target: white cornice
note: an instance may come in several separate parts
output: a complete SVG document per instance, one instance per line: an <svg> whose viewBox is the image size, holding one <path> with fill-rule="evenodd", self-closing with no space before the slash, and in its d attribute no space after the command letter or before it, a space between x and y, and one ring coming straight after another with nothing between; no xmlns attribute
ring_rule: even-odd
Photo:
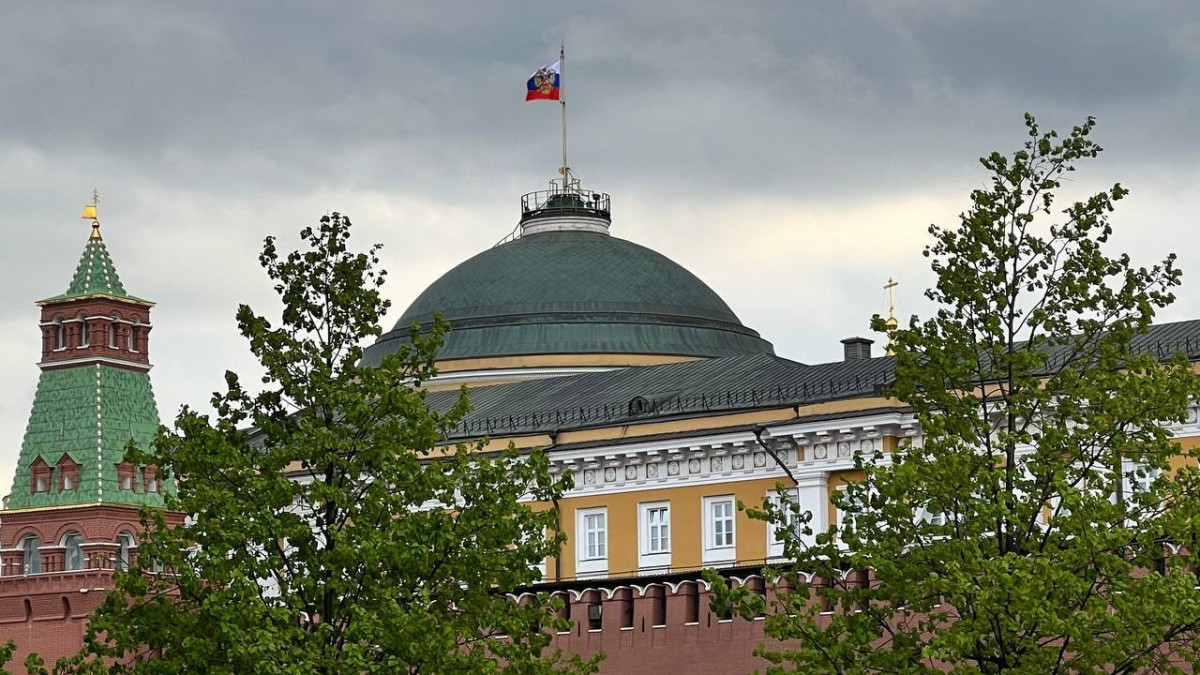
<svg viewBox="0 0 1200 675"><path fill-rule="evenodd" d="M909 412L886 413L811 422L777 423L762 427L764 439L771 452L760 445L752 429L717 434L698 432L695 436L565 450L549 450L555 472L560 473L570 470L575 478L575 486L566 496L576 496L646 490L682 484L701 485L761 479L787 479L788 472L799 481L819 480L830 472L853 468L856 455L881 449L883 436L916 437L916 427Z"/></svg>
<svg viewBox="0 0 1200 675"><path fill-rule="evenodd" d="M54 369L61 367L95 363L102 363L125 368L148 372L152 369L153 365L123 360L104 356L87 356L77 358L60 360L44 361L37 363L38 367L43 370Z"/></svg>
<svg viewBox="0 0 1200 675"><path fill-rule="evenodd" d="M610 225L607 219L574 214L570 215L565 214L558 216L541 216L523 223L521 227L522 235L530 235L543 232L564 231L583 231L604 234L608 234Z"/></svg>

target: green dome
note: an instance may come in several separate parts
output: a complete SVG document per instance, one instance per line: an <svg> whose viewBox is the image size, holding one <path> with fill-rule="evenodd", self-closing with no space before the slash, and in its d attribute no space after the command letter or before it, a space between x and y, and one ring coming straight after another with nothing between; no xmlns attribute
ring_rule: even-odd
<svg viewBox="0 0 1200 675"><path fill-rule="evenodd" d="M383 335L364 355L365 365L375 365L408 341L412 324L418 321L426 330L437 311L452 325L438 360L550 354L633 354L699 357L714 357L773 352L772 345L741 323L721 298L691 272L650 249L602 233L579 231L552 231L526 235L483 252L458 265L427 288L404 313L393 330Z"/></svg>

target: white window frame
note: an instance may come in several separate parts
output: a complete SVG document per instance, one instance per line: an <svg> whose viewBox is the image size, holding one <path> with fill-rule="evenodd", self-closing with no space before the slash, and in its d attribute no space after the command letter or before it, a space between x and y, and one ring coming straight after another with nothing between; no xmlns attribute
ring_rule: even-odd
<svg viewBox="0 0 1200 675"><path fill-rule="evenodd" d="M1122 480L1122 493L1125 500L1138 493L1148 491L1152 484L1163 472L1159 469L1147 469L1143 463L1128 459L1123 459L1121 464ZM1137 476L1133 474L1138 471L1145 471L1145 476Z"/></svg>
<svg viewBox="0 0 1200 675"><path fill-rule="evenodd" d="M124 570L128 570L131 564L132 552L136 547L136 541L130 532L123 530L118 533L116 540L117 548L117 556L114 562L117 569Z"/></svg>
<svg viewBox="0 0 1200 675"><path fill-rule="evenodd" d="M917 511L915 518L915 522L922 522L935 527L940 527L946 525L949 521L948 514L943 511L932 512L928 505L923 505Z"/></svg>
<svg viewBox="0 0 1200 675"><path fill-rule="evenodd" d="M639 503L639 572L669 572L671 561L671 513L669 501ZM661 543L661 534L665 534L665 548L656 548L656 544ZM658 531L659 537L652 538L656 528L665 528L665 533ZM651 518L661 513L662 517L661 522L652 522Z"/></svg>
<svg viewBox="0 0 1200 675"><path fill-rule="evenodd" d="M1126 504L1127 508L1136 508L1136 506L1130 507L1133 497L1138 493L1148 491L1152 485L1162 474L1161 469L1149 469L1141 462L1125 458L1121 463L1122 499ZM1135 526L1138 518L1132 517L1127 519L1127 526ZM1143 471L1147 474L1140 477L1134 474L1139 471ZM1117 497L1114 493L1113 497L1114 503Z"/></svg>
<svg viewBox="0 0 1200 675"><path fill-rule="evenodd" d="M34 534L27 534L20 541L20 547L23 553L22 562L22 575L39 574L43 572L43 558L40 550L43 544L40 538Z"/></svg>
<svg viewBox="0 0 1200 675"><path fill-rule="evenodd" d="M737 558L737 515L736 498L732 495L726 495L704 497L702 502L704 533L703 537L704 547L702 559L704 564L728 563L735 562ZM731 543L727 544L723 541L716 541L716 527L715 506L728 504L729 520L728 538ZM721 520L726 519L723 515Z"/></svg>
<svg viewBox="0 0 1200 675"><path fill-rule="evenodd" d="M593 507L595 508L577 509L576 514L576 578L584 578L606 576L608 569L608 523L606 507ZM599 516L603 518L603 525L598 530L600 534L599 551L589 551L588 532L586 528L589 517Z"/></svg>
<svg viewBox="0 0 1200 675"><path fill-rule="evenodd" d="M800 503L799 488L786 488L781 490L772 489L768 493L768 498L771 504L782 509L785 505L785 500L791 501L796 507L796 511L784 510L786 520L784 524L779 524L772 522L767 522L768 558L782 558L784 554L784 544L778 535L779 531L785 527L797 528L799 516L804 513L803 507ZM800 534L802 541L804 536Z"/></svg>
<svg viewBox="0 0 1200 675"><path fill-rule="evenodd" d="M836 514L838 527L837 546L843 549L849 549L848 545L844 540L842 533L847 524L853 522L853 516L843 508L839 507L834 507L838 509ZM844 499L848 485L843 484L836 487Z"/></svg>
<svg viewBox="0 0 1200 675"><path fill-rule="evenodd" d="M59 545L64 549L63 566L64 571L80 571L87 568L87 561L82 548L84 541L82 534L76 531L70 531L63 536Z"/></svg>

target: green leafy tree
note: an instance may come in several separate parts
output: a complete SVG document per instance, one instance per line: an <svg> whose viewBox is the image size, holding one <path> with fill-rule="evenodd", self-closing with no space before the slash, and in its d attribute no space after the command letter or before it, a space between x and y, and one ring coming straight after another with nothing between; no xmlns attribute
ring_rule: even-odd
<svg viewBox="0 0 1200 675"><path fill-rule="evenodd" d="M768 635L791 642L760 648L773 673L1170 673L1197 660L1200 596L1194 571L1200 511L1194 451L1180 449L1166 426L1185 421L1200 386L1184 351L1200 345L1149 343L1144 337L1157 310L1169 304L1181 277L1173 255L1149 268L1134 267L1126 255L1111 257L1103 251L1110 236L1109 214L1127 192L1120 184L1057 211L1054 196L1080 161L1093 158L1102 150L1091 140L1092 118L1062 139L1027 117L1028 142L1010 157L996 152L980 160L991 176L954 228L930 227L935 242L926 249L937 283L925 295L938 307L931 319L912 321L894 334L895 378L890 394L912 407L924 437L892 454L877 453L857 459L864 476L835 499L839 522L807 547L791 529L785 533L787 554L796 562L765 625ZM763 607L763 598L722 588L719 597L748 616ZM759 516L780 521L787 510L766 506ZM874 330L886 330L877 315Z"/></svg>
<svg viewBox="0 0 1200 675"><path fill-rule="evenodd" d="M432 411L420 386L435 374L434 357L446 328L439 320L429 337L418 338L374 369L359 366L363 342L380 334L379 321L389 305L378 292L386 273L378 270L377 246L362 254L349 250L350 220L335 214L300 232L307 247L282 257L269 237L259 258L283 303L278 325L242 305L237 312L239 327L264 370L261 393L251 393L234 373L226 373L227 391L213 395L214 419L184 407L171 430L162 428L151 450L130 449L130 462L157 466L178 480L178 494L168 496L168 510L189 515L186 527L170 527L163 513L146 512L136 561L91 620L84 653L58 668L62 672L328 674L589 672L593 665L547 652L550 631L560 625L553 600L542 595L517 605L503 594L538 579L537 565L557 550L563 535L553 533L557 513L530 503L551 504L569 485L569 478L554 478L542 453L484 452L482 443L444 448L448 432L469 409L465 392L450 411Z"/></svg>

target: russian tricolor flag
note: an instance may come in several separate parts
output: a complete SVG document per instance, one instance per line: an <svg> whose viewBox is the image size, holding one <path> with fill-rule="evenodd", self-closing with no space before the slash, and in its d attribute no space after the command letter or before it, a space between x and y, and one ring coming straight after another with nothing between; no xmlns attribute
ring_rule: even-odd
<svg viewBox="0 0 1200 675"><path fill-rule="evenodd" d="M527 82L527 90L526 101L537 100L551 100L556 101L560 100L561 61L557 61L538 70Z"/></svg>

